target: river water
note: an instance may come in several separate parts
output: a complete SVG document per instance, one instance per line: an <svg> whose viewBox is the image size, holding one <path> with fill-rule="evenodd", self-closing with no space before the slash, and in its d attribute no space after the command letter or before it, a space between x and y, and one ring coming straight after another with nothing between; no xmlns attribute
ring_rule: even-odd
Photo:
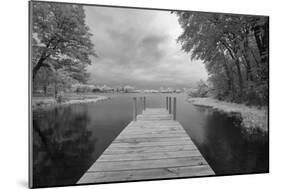
<svg viewBox="0 0 281 189"><path fill-rule="evenodd" d="M33 113L33 165L34 187L68 185L72 185L76 183L83 174L97 159L132 119L133 105L132 97L137 96L143 96L143 94L109 94L100 94L111 98L108 100L95 103L74 105L56 108L51 110L37 111ZM221 113L208 108L196 107L188 102L186 94L171 94L177 98L177 119L182 125L205 158L217 175L241 174L252 173L261 173L268 172L269 166L269 152L268 135L258 130L247 130L240 126L241 121L239 118ZM165 107L165 98L168 94L145 94L147 107Z"/></svg>

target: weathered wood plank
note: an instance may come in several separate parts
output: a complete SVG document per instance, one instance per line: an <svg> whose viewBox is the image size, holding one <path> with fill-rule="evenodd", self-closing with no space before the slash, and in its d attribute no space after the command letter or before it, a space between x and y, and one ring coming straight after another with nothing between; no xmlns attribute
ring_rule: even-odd
<svg viewBox="0 0 281 189"><path fill-rule="evenodd" d="M133 143L150 142L158 142L162 141L166 142L171 141L188 141L192 139L185 137L177 137L179 138L171 137L157 137L159 138L155 137L155 138L146 137L144 138L119 138L115 139L114 143Z"/></svg>
<svg viewBox="0 0 281 189"><path fill-rule="evenodd" d="M140 138L153 137L151 138L156 137L173 137L177 138L178 137L183 137L187 135L184 133L175 134L169 133L157 134L153 133L155 134L143 134L139 133L137 134L125 135L121 134L118 136L118 140L120 138L126 139L129 138Z"/></svg>
<svg viewBox="0 0 281 189"><path fill-rule="evenodd" d="M131 122L119 135L80 179L77 183L111 182L115 181L138 180L165 178L183 177L194 176L212 175L215 174L178 121L172 120L173 118L166 109L145 109L142 114L137 116L135 121Z"/></svg>
<svg viewBox="0 0 281 189"><path fill-rule="evenodd" d="M129 127L131 128L127 128L124 132L129 131L140 131L140 133L146 130L148 131L159 130L171 130L169 129L176 130L180 130L184 132L184 130L180 128L176 128L179 126L177 125L171 125L167 126L166 124L166 126L162 125L157 126L155 125L149 125L145 126L139 125L141 126L135 126L135 128Z"/></svg>
<svg viewBox="0 0 281 189"><path fill-rule="evenodd" d="M174 151L160 152L142 153L135 153L117 154L103 154L99 159L99 161L116 161L135 160L141 160L158 159L177 158L182 157L201 156L200 152L197 150L194 150L190 151Z"/></svg>
<svg viewBox="0 0 281 189"><path fill-rule="evenodd" d="M213 175L213 171L211 170L209 166L205 165L201 166L197 166L181 167L171 167L152 169L143 169L135 170L121 171L99 172L89 172L84 175L84 177L82 177L78 183L97 183L106 182L127 181L142 180L166 178L172 178L189 177L200 176Z"/></svg>
<svg viewBox="0 0 281 189"><path fill-rule="evenodd" d="M127 128L126 131L129 130L138 130L143 129L150 130L167 129L175 129L179 130L179 129L183 131L183 129L179 127L177 123L168 123L161 121L159 124L159 121L157 125L157 123L153 124L154 123L149 123L143 122L142 124L138 124L134 125L134 127L132 127L132 126ZM161 123L162 122L164 123Z"/></svg>
<svg viewBox="0 0 281 189"><path fill-rule="evenodd" d="M105 162L97 160L97 163L93 164L93 166L87 171L89 172L96 171L94 172L101 171L113 171L137 169L143 169L158 168L171 167L190 166L207 165L207 163L202 156L194 156L196 157L191 156L191 157L176 158L166 159L145 160L135 161L137 160L127 161L117 161Z"/></svg>
<svg viewBox="0 0 281 189"><path fill-rule="evenodd" d="M190 145L180 145L182 146L176 145L159 146L143 147L121 147L109 148L105 150L103 154L110 154L125 153L123 154L130 153L141 153L158 152L176 151L184 151L197 150L197 148L192 144Z"/></svg>
<svg viewBox="0 0 281 189"><path fill-rule="evenodd" d="M193 144L191 140L181 140L177 141L166 141L150 142L137 142L133 143L135 142L121 143L112 143L111 146L112 148L117 147L145 147L160 146L177 145Z"/></svg>
<svg viewBox="0 0 281 189"><path fill-rule="evenodd" d="M167 130L157 130L151 131L147 130L149 131L144 131L140 134L145 135L147 134L148 135L152 134L151 135L155 134L159 135L167 133L175 135L180 134L185 134L181 131L177 131ZM121 136L126 135L132 135L141 133L138 131L126 131L124 132L123 132Z"/></svg>
<svg viewBox="0 0 281 189"><path fill-rule="evenodd" d="M133 130L144 132L142 131L151 130L166 130L164 129L180 130L184 132L184 130L183 129L178 127L178 124L172 124L170 125L163 123L163 125L149 124L144 123L143 125L136 125L133 127L129 127L124 131L135 131Z"/></svg>

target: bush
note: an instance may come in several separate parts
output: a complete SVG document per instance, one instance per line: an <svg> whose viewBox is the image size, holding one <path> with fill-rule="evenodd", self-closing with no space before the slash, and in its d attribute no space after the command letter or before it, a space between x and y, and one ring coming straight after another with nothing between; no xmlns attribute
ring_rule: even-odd
<svg viewBox="0 0 281 189"><path fill-rule="evenodd" d="M204 81L200 80L197 84L197 89L194 89L196 90L190 92L189 95L189 96L194 97L206 97L208 96L209 88L208 86Z"/></svg>

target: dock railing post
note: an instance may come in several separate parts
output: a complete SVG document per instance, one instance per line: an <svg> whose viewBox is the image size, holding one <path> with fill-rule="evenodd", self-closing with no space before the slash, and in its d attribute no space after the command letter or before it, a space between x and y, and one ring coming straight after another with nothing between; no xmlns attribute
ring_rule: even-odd
<svg viewBox="0 0 281 189"><path fill-rule="evenodd" d="M147 109L146 108L146 97L144 95L143 100L144 98L143 106L143 110Z"/></svg>
<svg viewBox="0 0 281 189"><path fill-rule="evenodd" d="M170 107L169 106L169 97L167 97L167 111L169 112Z"/></svg>
<svg viewBox="0 0 281 189"><path fill-rule="evenodd" d="M168 98L168 112L170 112L170 108L169 97Z"/></svg>
<svg viewBox="0 0 281 189"><path fill-rule="evenodd" d="M140 111L141 115L143 111L143 99L144 98L140 97Z"/></svg>
<svg viewBox="0 0 281 189"><path fill-rule="evenodd" d="M171 97L169 97L169 114L173 113L172 112L171 99Z"/></svg>
<svg viewBox="0 0 281 189"><path fill-rule="evenodd" d="M133 121L136 121L137 113L137 98L135 97L133 97Z"/></svg>
<svg viewBox="0 0 281 189"><path fill-rule="evenodd" d="M166 97L166 109L168 110L169 109L168 106L168 97Z"/></svg>
<svg viewBox="0 0 281 189"><path fill-rule="evenodd" d="M173 120L176 120L176 97L174 97L173 102Z"/></svg>

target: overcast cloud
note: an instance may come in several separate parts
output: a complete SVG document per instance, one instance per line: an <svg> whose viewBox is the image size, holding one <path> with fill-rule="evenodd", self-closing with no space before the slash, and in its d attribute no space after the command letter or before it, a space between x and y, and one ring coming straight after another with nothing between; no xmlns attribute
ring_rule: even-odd
<svg viewBox="0 0 281 189"><path fill-rule="evenodd" d="M86 16L86 22L93 34L92 40L95 45L96 52L99 58L93 58L93 64L87 68L91 75L91 80L93 84L105 84L113 87L118 86L131 85L141 89L149 89L163 87L169 87L178 88L189 87L201 79L207 79L207 73L201 61L191 61L190 56L180 50L180 44L176 44L176 38L181 34L181 29L177 21L177 16L167 11L157 11L133 9L114 8L85 6Z"/></svg>

